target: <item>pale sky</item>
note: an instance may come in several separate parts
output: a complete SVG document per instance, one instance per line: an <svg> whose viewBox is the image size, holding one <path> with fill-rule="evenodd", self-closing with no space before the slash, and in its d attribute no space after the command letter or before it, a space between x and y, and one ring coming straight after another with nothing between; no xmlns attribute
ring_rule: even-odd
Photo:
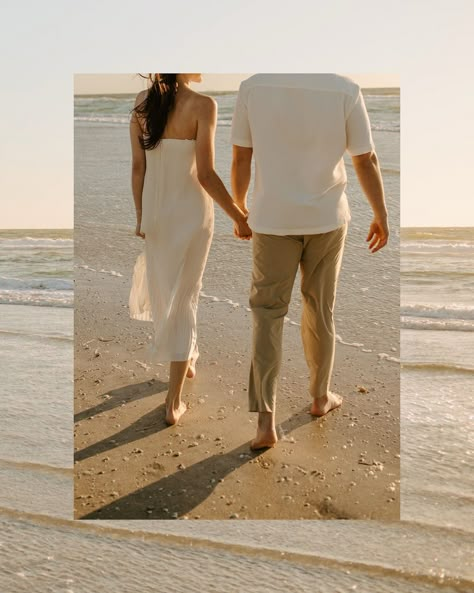
<svg viewBox="0 0 474 593"><path fill-rule="evenodd" d="M459 0L453 4L438 0L401 0L394 2L339 0L322 3L306 0L292 0L291 5L268 0L221 3L216 0L204 0L186 4L136 0L131 8L119 10L115 0L84 0L79 3L50 0L46 2L28 1L4 4L0 40L0 145L0 228L73 227L73 73L113 73L146 71L259 72L302 72L387 73L400 74L401 98L401 208L403 226L474 225L474 203L470 180L474 119L472 113L474 82L472 75L471 2Z"/></svg>
<svg viewBox="0 0 474 593"><path fill-rule="evenodd" d="M94 74L76 73L74 77L74 94L135 93L147 87L147 81L135 73L131 74ZM241 74L211 74L203 73L203 81L196 86L196 90L209 91L237 90L241 81L249 77L253 73ZM398 74L347 74L362 87L400 87L400 78Z"/></svg>

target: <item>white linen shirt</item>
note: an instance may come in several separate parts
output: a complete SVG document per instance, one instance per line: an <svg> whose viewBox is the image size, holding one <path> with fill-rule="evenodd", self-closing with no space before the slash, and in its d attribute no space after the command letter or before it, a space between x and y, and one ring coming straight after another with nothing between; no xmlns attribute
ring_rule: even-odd
<svg viewBox="0 0 474 593"><path fill-rule="evenodd" d="M231 138L234 145L253 148L255 163L255 182L248 223L251 229L258 233L281 235L298 235L323 233L336 229L350 220L350 210L345 191L347 179L343 156L346 150L353 156L374 151L369 120L360 87L348 78L333 74L256 74L241 83L233 116Z"/></svg>

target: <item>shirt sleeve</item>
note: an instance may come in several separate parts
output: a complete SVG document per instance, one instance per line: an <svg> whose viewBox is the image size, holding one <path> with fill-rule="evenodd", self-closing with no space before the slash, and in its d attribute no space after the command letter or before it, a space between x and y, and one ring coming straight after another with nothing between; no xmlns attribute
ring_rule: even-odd
<svg viewBox="0 0 474 593"><path fill-rule="evenodd" d="M243 147L253 147L252 138L248 114L248 110L246 102L246 94L241 83L239 90L233 116L232 123L231 138L232 144Z"/></svg>
<svg viewBox="0 0 474 593"><path fill-rule="evenodd" d="M346 120L346 148L351 156L355 156L373 151L375 147L372 139L370 123L362 93L359 88L358 96Z"/></svg>

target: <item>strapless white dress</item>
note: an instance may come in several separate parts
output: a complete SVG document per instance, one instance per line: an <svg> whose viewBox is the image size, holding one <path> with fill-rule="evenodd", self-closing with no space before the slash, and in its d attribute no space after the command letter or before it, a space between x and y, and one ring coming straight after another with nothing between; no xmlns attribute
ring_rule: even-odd
<svg viewBox="0 0 474 593"><path fill-rule="evenodd" d="M153 362L183 361L188 360L197 352L197 311L202 279L212 239L214 223L214 210L213 201L198 182L194 140L163 139L156 148L146 151L146 166L142 202L142 230L145 234L144 249L137 259L133 272L129 303L130 318L153 322L154 330L151 342L146 349L146 357Z"/></svg>

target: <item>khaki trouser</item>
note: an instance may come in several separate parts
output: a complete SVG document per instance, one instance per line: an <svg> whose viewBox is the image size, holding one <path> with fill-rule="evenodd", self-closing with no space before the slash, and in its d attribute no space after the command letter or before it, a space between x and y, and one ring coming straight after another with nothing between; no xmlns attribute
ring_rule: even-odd
<svg viewBox="0 0 474 593"><path fill-rule="evenodd" d="M282 236L253 233L253 268L250 304L253 314L253 350L249 386L249 410L256 412L271 412L275 410L276 395L282 356L282 338L284 319L287 313L297 269L301 265L303 306L301 330L305 356L310 372L310 393L313 398L323 397L328 392L334 360L335 348L335 330L333 316L338 275L340 270L348 223L330 232L312 235Z"/></svg>

